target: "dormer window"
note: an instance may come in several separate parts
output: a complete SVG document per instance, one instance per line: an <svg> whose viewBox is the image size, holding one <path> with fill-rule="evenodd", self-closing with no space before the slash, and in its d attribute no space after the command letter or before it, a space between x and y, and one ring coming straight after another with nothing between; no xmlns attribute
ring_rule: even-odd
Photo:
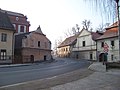
<svg viewBox="0 0 120 90"><path fill-rule="evenodd" d="M16 21L20 20L19 19L19 17L16 17Z"/></svg>

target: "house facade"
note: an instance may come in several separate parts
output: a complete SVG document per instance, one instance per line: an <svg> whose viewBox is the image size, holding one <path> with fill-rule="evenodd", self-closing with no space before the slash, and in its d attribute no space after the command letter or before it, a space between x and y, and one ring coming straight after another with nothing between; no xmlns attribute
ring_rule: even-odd
<svg viewBox="0 0 120 90"><path fill-rule="evenodd" d="M29 30L30 24L28 20L27 22L27 17L20 13L9 11L0 9L1 12L6 13L7 13L9 18L10 18L10 20L14 27L16 31L16 33L24 33L29 32Z"/></svg>
<svg viewBox="0 0 120 90"><path fill-rule="evenodd" d="M41 30L40 26L39 26L36 31L34 31L26 33L15 35L15 63L21 63L34 62L38 62L44 60L50 60L51 58L51 44L50 40L46 37L47 36L43 34Z"/></svg>
<svg viewBox="0 0 120 90"><path fill-rule="evenodd" d="M83 28L80 33L78 37L77 36L77 41L72 50L72 57L74 58L81 59L94 60L98 59L96 57L96 51L97 47L96 49L96 43L95 39L100 36L100 34L96 32L91 32L87 30L86 30Z"/></svg>
<svg viewBox="0 0 120 90"><path fill-rule="evenodd" d="M74 36L69 37L64 40L58 47L57 49L57 53L59 57L71 57L72 50L73 46L76 42L77 38L78 35L74 35Z"/></svg>
<svg viewBox="0 0 120 90"><path fill-rule="evenodd" d="M14 34L15 30L14 27L10 21L10 20L7 14L5 13L0 12L0 64L8 63L12 63L12 62L14 58L13 59L14 53Z"/></svg>
<svg viewBox="0 0 120 90"><path fill-rule="evenodd" d="M117 23L112 24L114 25L109 26L101 37L97 38L96 43L97 41L97 53L98 61L101 62L105 61L110 62L115 62L119 61L119 47L118 32L118 27Z"/></svg>

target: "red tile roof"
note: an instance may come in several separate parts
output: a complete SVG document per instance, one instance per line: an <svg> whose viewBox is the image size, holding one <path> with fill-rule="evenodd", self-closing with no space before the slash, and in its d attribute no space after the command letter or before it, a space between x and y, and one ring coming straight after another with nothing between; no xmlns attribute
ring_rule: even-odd
<svg viewBox="0 0 120 90"><path fill-rule="evenodd" d="M78 35L74 35L74 36L69 37L64 40L58 47L59 48L64 46L68 46L73 44L76 40Z"/></svg>
<svg viewBox="0 0 120 90"><path fill-rule="evenodd" d="M102 35L96 32L91 32L92 38L94 40L95 40Z"/></svg>
<svg viewBox="0 0 120 90"><path fill-rule="evenodd" d="M97 38L97 40L102 39L114 37L118 36L118 29L117 22L115 23L110 26L111 27L106 28L106 30L102 36L101 37Z"/></svg>

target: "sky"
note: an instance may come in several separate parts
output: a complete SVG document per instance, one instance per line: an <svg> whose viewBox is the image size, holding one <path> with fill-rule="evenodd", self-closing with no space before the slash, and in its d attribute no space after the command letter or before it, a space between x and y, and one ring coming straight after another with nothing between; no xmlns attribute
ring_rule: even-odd
<svg viewBox="0 0 120 90"><path fill-rule="evenodd" d="M92 25L93 29L97 28L100 24L105 23L109 23L109 21L106 21L101 15L101 13L95 10L93 10L94 6L93 8L90 3L85 2L85 0L0 0L0 7L1 9L16 12L21 13L27 16L28 20L28 22L29 20L31 25L30 27L30 31L32 31L36 30L39 25L40 25L41 28L43 33L49 38L52 43L52 48L54 47L55 41L61 38L64 40L65 34L65 33L77 24L81 27L79 28L82 29L82 21L86 20L90 20L92 23Z"/></svg>

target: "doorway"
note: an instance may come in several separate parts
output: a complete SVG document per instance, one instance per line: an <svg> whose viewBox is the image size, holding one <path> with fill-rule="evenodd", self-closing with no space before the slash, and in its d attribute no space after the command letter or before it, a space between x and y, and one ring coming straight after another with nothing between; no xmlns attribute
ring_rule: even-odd
<svg viewBox="0 0 120 90"><path fill-rule="evenodd" d="M99 62L103 62L104 60L104 53L101 53L99 56Z"/></svg>
<svg viewBox="0 0 120 90"><path fill-rule="evenodd" d="M99 62L107 62L107 53L101 53L99 56Z"/></svg>
<svg viewBox="0 0 120 90"><path fill-rule="evenodd" d="M46 61L46 57L48 56L44 55L44 61Z"/></svg>
<svg viewBox="0 0 120 90"><path fill-rule="evenodd" d="M33 63L34 63L34 55L31 55L30 58L30 62Z"/></svg>

